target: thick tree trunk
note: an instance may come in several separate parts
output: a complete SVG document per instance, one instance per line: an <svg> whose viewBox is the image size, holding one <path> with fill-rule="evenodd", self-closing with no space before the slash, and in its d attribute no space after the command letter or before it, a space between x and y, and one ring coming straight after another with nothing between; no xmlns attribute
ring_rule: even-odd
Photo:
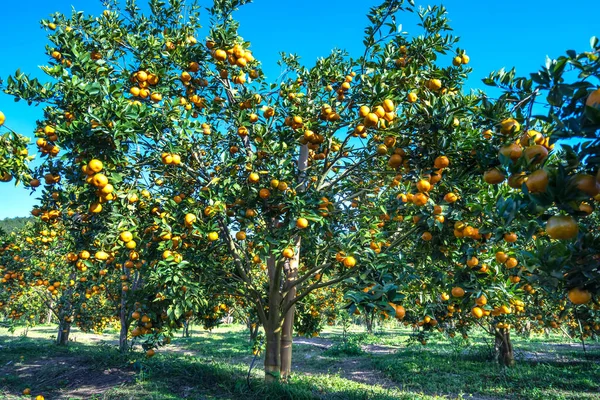
<svg viewBox="0 0 600 400"><path fill-rule="evenodd" d="M513 366L515 362L513 348L512 343L510 337L510 331L507 329L495 329L495 348L497 359L500 364L504 366Z"/></svg>
<svg viewBox="0 0 600 400"><path fill-rule="evenodd" d="M274 256L270 256L267 261L269 277L269 297L267 322L264 327L266 339L266 349L264 365L266 382L273 382L279 380L281 363L281 330L280 307L281 294L280 291L280 276L281 272Z"/></svg>
<svg viewBox="0 0 600 400"><path fill-rule="evenodd" d="M291 373L293 334L293 329L295 314L295 305L292 305L289 309L284 317L281 340L281 378L286 381ZM298 275L299 256L301 247L301 238L298 237L295 244L296 254L294 258L290 260L287 271L285 284L288 285L292 283L297 279ZM296 296L296 286L292 286L285 295L283 305L286 309Z"/></svg>
<svg viewBox="0 0 600 400"><path fill-rule="evenodd" d="M282 329L281 344L281 376L283 380L287 380L291 373L292 365L293 330L295 315L295 304L291 305L295 298L297 293L296 285L291 286L298 278L298 271L301 249L301 236L296 236L294 245L295 251L295 255L289 262L286 271L286 276L284 285L289 287L284 299L283 306L285 310L289 307L284 317ZM308 166L308 145L301 145L297 164L298 172L298 192L304 192L306 189L306 170Z"/></svg>
<svg viewBox="0 0 600 400"><path fill-rule="evenodd" d="M274 382L279 380L281 361L281 330L277 328L275 329L269 329L269 332L266 332L266 341L265 366L265 382Z"/></svg>
<svg viewBox="0 0 600 400"><path fill-rule="evenodd" d="M57 344L63 346L68 344L69 337L71 326L71 322L66 322L63 318L59 324L57 339Z"/></svg>

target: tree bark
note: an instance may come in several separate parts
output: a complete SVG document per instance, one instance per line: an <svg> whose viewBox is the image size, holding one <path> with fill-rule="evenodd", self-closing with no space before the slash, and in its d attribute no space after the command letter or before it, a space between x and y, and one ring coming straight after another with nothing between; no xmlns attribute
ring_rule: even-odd
<svg viewBox="0 0 600 400"><path fill-rule="evenodd" d="M71 324L70 322L66 322L63 318L59 324L59 325L57 337L57 344L63 346L64 346L68 345L68 341L70 332Z"/></svg>
<svg viewBox="0 0 600 400"><path fill-rule="evenodd" d="M128 351L128 342L127 338L129 327L130 322L129 321L126 303L126 291L122 290L121 295L120 320L119 346L119 350L122 354Z"/></svg>
<svg viewBox="0 0 600 400"><path fill-rule="evenodd" d="M366 328L368 333L371 334L373 333L373 312L367 311L365 312L365 316Z"/></svg>
<svg viewBox="0 0 600 400"><path fill-rule="evenodd" d="M293 329L295 314L295 303L289 309L284 317L281 340L281 378L286 381L291 373L293 334ZM287 271L286 284L292 284L298 277L299 256L301 247L301 238L298 237L295 244L296 253L294 258L290 260ZM293 301L296 296L296 287L294 284L285 295L283 305L285 309Z"/></svg>
<svg viewBox="0 0 600 400"><path fill-rule="evenodd" d="M49 309L48 307L48 312L47 312L45 320L45 324L50 324L52 321L53 310L51 309L52 305L50 305Z"/></svg>
<svg viewBox="0 0 600 400"><path fill-rule="evenodd" d="M501 328L503 329L495 329L495 349L498 361L501 365L509 367L514 365L515 361L512 343L510 337L510 331L507 329Z"/></svg>
<svg viewBox="0 0 600 400"><path fill-rule="evenodd" d="M282 380L287 380L291 373L292 363L293 330L295 315L295 304L292 303L296 297L297 289L294 284L298 277L298 271L301 248L301 236L296 236L294 245L295 251L295 256L289 261L286 271L286 278L284 283L289 289L284 295L283 309L287 309L290 304L292 305L283 317L283 321L281 341L281 365L280 371ZM307 186L306 173L308 166L308 146L303 144L300 148L299 157L297 162L298 176L298 192L305 192Z"/></svg>
<svg viewBox="0 0 600 400"><path fill-rule="evenodd" d="M264 327L266 339L266 349L264 365L265 375L265 382L273 382L279 380L281 363L281 331L280 308L281 293L280 292L280 266L278 265L274 256L270 256L267 261L269 277L269 294L267 324Z"/></svg>

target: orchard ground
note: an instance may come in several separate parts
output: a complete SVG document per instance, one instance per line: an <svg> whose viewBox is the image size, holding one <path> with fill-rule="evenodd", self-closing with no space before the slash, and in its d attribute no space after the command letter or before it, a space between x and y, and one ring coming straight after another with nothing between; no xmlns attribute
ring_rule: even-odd
<svg viewBox="0 0 600 400"><path fill-rule="evenodd" d="M600 395L600 342L588 341L585 352L581 343L559 335L535 335L527 339L514 336L515 354L518 364L513 368L503 368L490 359L492 339L483 332L475 332L467 341L461 338L450 340L440 335L431 339L426 346L406 343L412 330L402 327L389 327L368 335L359 327L353 327L344 342L341 327L329 327L317 338L295 337L293 368L295 372L289 385L264 385L262 369L262 357L253 358L247 330L241 325L222 326L209 332L193 326L189 338L175 337L171 344L161 349L154 358L146 359L141 351L119 354L117 332L100 335L83 333L74 329L68 347L55 346L52 339L56 334L56 327L48 325L30 329L18 328L13 334L0 327L0 398L11 400L31 397L20 395L25 388L31 388L32 395L43 394L46 399L262 399L493 399L517 398L522 399L598 399ZM248 368L254 359L254 367L248 380Z"/></svg>

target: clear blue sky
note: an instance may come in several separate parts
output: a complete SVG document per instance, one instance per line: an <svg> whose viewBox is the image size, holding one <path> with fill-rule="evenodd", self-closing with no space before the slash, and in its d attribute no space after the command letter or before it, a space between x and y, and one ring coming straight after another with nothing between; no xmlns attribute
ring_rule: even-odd
<svg viewBox="0 0 600 400"><path fill-rule="evenodd" d="M424 6L443 3L447 8L454 34L461 37L460 47L465 49L471 58L471 66L474 70L469 82L471 88L482 87L481 79L493 70L515 66L521 74L532 72L544 63L546 56L556 57L568 49L584 51L589 49L589 37L600 36L600 3L596 1L516 0L496 1L474 0L417 0L417 4ZM362 54L362 37L369 8L380 2L373 0L257 0L243 8L235 15L241 23L240 32L244 39L251 41L254 54L263 64L265 72L274 79L279 73L276 63L280 51L298 53L306 65L310 65L315 58L327 55L332 47L344 48L354 56ZM100 0L32 0L25 4L18 1L3 1L0 47L2 51L0 78L4 79L18 69L42 77L37 67L47 62L45 51L45 32L40 28L39 21L54 12L70 13L71 8L89 13L98 14L103 10ZM23 134L31 136L36 120L41 117L41 108L28 107L22 103L14 103L11 97L0 93L0 109L7 117L6 125ZM11 184L2 183L0 187L0 218L28 215L36 200L21 186L16 188ZM406 19L401 16L397 19L410 34L419 34L420 30L414 25L414 18Z"/></svg>

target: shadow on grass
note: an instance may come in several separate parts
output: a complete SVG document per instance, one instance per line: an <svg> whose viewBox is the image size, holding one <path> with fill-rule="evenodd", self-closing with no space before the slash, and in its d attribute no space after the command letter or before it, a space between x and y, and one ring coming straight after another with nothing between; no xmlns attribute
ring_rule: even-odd
<svg viewBox="0 0 600 400"><path fill-rule="evenodd" d="M432 398L412 393L388 392L380 388L374 388L329 375L298 375L292 378L288 384L264 384L262 372L262 360L257 360L256 368L247 382L248 365L235 364L197 357L158 353L154 358L146 359L139 353L120 354L114 346L101 346L72 343L67 347L60 347L45 339L0 337L0 398L7 399L17 398L24 388L29 387L34 395L43 394L47 400L77 398L111 400L128 398L135 399L244 399L248 400L261 399L379 399L383 400L400 399Z"/></svg>
<svg viewBox="0 0 600 400"><path fill-rule="evenodd" d="M403 389L432 395L447 394L467 394L529 399L567 398L600 399L600 363L592 361L565 362L561 361L518 361L514 367L510 368L503 367L490 360L489 354L486 348L480 347L461 353L440 352L435 350L409 348L398 353L373 358L373 366L383 372Z"/></svg>

